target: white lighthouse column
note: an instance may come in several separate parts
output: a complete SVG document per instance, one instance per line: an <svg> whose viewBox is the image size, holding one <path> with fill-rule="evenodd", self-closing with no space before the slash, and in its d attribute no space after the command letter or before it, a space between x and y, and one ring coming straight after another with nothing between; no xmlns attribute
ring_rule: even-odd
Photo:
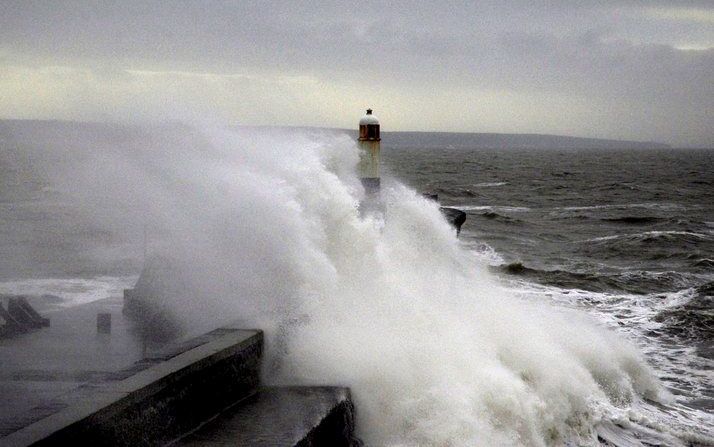
<svg viewBox="0 0 714 447"><path fill-rule="evenodd" d="M378 119L372 113L372 109L367 109L366 114L360 119L359 126L359 132L360 162L358 168L358 173L362 181L363 186L368 194L378 193L380 186L380 125Z"/></svg>

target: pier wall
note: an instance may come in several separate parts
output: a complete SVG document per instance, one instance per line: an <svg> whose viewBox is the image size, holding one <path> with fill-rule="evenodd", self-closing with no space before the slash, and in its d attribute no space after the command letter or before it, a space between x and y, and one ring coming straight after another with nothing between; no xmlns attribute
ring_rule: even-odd
<svg viewBox="0 0 714 447"><path fill-rule="evenodd" d="M64 409L19 430L0 440L3 446L90 445L144 446L165 444L183 435L242 399L256 392L260 382L260 367L263 345L263 332L224 328L224 335L165 360L160 361L122 380L96 385L88 385L69 398L70 404ZM134 368L141 369L139 364Z"/></svg>

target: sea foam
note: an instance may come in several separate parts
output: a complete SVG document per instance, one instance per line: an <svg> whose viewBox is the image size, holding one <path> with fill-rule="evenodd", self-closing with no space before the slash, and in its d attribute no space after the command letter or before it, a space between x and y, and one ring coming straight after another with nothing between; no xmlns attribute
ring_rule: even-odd
<svg viewBox="0 0 714 447"><path fill-rule="evenodd" d="M116 163L122 152L98 154L91 166L135 190L115 199L133 214L126 219L145 219L154 230L150 250L180 259L190 273L178 279L187 292L170 303L186 325L214 326L235 318L266 330L268 344L265 377L271 383L335 384L351 387L356 405L359 436L369 445L510 445L597 444L595 426L615 412L627 411L643 399L666 399L636 347L579 312L521 298L500 286L482 258L464 249L434 203L392 179L383 179L381 212L359 211L365 194L355 173L359 150L348 136L238 131L211 129L201 133L199 148L185 142L148 153L142 163Z"/></svg>

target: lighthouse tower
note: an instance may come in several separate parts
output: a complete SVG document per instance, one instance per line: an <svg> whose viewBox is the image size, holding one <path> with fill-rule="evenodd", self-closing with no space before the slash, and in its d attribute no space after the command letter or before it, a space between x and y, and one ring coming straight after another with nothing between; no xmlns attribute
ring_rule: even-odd
<svg viewBox="0 0 714 447"><path fill-rule="evenodd" d="M360 119L359 126L359 133L360 161L358 169L358 173L362 181L364 187L367 193L375 193L379 191L380 185L380 125L376 116L372 114L372 109L367 109L366 114Z"/></svg>

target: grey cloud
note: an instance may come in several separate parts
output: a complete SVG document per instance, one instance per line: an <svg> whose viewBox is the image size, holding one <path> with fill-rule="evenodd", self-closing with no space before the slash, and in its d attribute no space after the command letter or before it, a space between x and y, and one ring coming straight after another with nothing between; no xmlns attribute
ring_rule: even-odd
<svg viewBox="0 0 714 447"><path fill-rule="evenodd" d="M714 15L714 5L708 1L629 1L401 2L238 2L216 1L168 2L60 2L8 1L0 3L0 55L6 64L50 64L86 67L107 78L123 70L175 70L192 72L311 75L337 83L360 80L408 89L416 96L421 89L460 88L503 89L526 94L547 93L588 98L595 104L609 104L632 131L603 122L602 136L656 138L683 144L714 144L710 110L714 95L709 78L714 71L713 51L680 51L674 46L686 44L714 46L714 31L711 23L655 17L648 13L652 8L693 8ZM678 131L661 116L687 117L686 131ZM647 129L641 137L636 129Z"/></svg>

